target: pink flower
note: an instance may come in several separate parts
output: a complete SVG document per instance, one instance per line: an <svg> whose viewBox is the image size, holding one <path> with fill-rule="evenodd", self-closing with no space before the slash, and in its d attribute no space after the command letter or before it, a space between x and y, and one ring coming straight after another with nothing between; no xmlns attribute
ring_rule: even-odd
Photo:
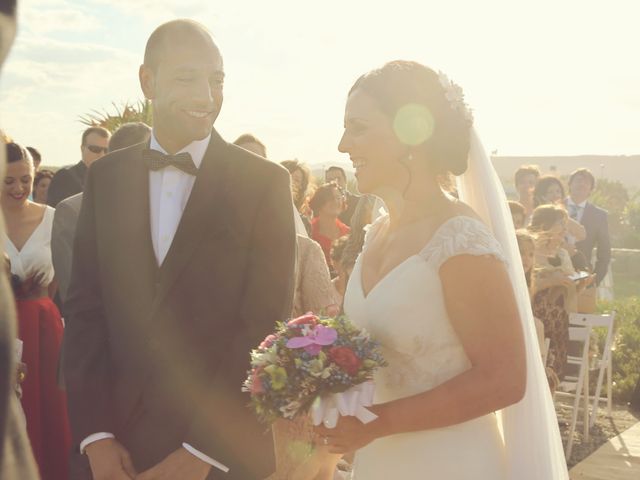
<svg viewBox="0 0 640 480"><path fill-rule="evenodd" d="M290 320L287 324L287 326L310 325L314 326L317 324L318 318L316 315L311 312L307 312L307 313L295 319Z"/></svg>
<svg viewBox="0 0 640 480"><path fill-rule="evenodd" d="M270 348L277 340L278 338L276 335L270 334L260 343L259 348L266 349Z"/></svg>
<svg viewBox="0 0 640 480"><path fill-rule="evenodd" d="M288 340L286 346L293 349L300 348L304 348L307 353L315 356L320 352L323 346L331 345L337 340L338 334L335 329L319 324L314 327L306 336L294 337Z"/></svg>
<svg viewBox="0 0 640 480"><path fill-rule="evenodd" d="M251 378L251 383L250 394L253 395L261 394L265 392L262 382L259 375L260 375L261 369L256 369L252 371Z"/></svg>

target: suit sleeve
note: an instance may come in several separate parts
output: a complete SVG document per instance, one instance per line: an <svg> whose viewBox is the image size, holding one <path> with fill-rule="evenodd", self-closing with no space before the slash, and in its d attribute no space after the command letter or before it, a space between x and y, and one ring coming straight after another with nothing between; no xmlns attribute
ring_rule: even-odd
<svg viewBox="0 0 640 480"><path fill-rule="evenodd" d="M95 168L89 174L77 226L69 290L65 306L67 318L65 333L65 347L63 364L67 393L68 410L74 444L77 445L88 436L97 432L114 432L114 427L110 407L110 379L108 361L108 345L105 314L102 301L99 271L96 228L95 187Z"/></svg>
<svg viewBox="0 0 640 480"><path fill-rule="evenodd" d="M64 198L65 193L68 189L67 186L70 180L70 172L66 169L60 169L54 176L50 184L47 195L47 202L51 207L56 208L59 202L65 199Z"/></svg>
<svg viewBox="0 0 640 480"><path fill-rule="evenodd" d="M296 251L295 230L288 172L277 169L263 198L255 218L245 286L242 298L237 330L232 338L230 347L217 370L216 378L206 394L209 415L206 419L199 415L193 420L185 442L209 456L230 467L236 478L259 478L255 472L243 471L252 462L246 458L244 447L252 441L253 431L257 437L266 430L264 425L258 425L252 413L247 410L248 397L240 391L249 366L250 352L275 326L276 321L286 320L290 315L292 302Z"/></svg>
<svg viewBox="0 0 640 480"><path fill-rule="evenodd" d="M66 302L71 274L71 268L75 227L77 221L77 217L73 208L64 201L56 209L53 222L51 243L52 259L54 267L56 279L58 282L60 298L64 304L65 300Z"/></svg>
<svg viewBox="0 0 640 480"><path fill-rule="evenodd" d="M595 270L596 276L596 283L599 285L606 275L607 274L611 256L611 247L608 223L608 212L603 211L599 230L598 228L596 258Z"/></svg>

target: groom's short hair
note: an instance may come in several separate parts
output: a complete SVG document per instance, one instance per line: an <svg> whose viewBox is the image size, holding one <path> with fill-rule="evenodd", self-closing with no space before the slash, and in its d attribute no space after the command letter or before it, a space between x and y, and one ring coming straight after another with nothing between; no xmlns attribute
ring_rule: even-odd
<svg viewBox="0 0 640 480"><path fill-rule="evenodd" d="M186 38L200 35L201 36L205 35L209 37L214 44L212 36L208 29L203 25L198 22L188 19L177 19L165 23L157 27L150 36L147 42L144 55L144 65L155 72L163 55L167 39L171 38L174 42L176 38Z"/></svg>

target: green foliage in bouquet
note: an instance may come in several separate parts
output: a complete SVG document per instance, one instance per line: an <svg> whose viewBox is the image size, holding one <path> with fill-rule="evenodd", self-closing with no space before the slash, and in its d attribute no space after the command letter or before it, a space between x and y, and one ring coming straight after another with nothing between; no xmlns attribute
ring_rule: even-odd
<svg viewBox="0 0 640 480"><path fill-rule="evenodd" d="M294 419L298 414L307 412L317 397L341 392L372 379L375 370L386 365L377 345L365 331L357 328L345 316L333 317L319 317L310 313L288 322L279 322L275 332L267 337L251 354L251 369L242 389L251 393L251 407L262 422L271 423L278 418Z"/></svg>

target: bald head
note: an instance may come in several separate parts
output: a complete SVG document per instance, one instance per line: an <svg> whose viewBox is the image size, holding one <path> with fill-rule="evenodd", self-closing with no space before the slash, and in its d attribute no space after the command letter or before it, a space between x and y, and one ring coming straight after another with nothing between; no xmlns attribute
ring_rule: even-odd
<svg viewBox="0 0 640 480"><path fill-rule="evenodd" d="M163 24L156 28L149 38L146 45L144 56L144 66L156 72L157 68L166 52L167 45L186 45L194 43L204 44L211 47L220 55L219 50L213 39L211 34L205 26L195 21L187 19L176 19Z"/></svg>

